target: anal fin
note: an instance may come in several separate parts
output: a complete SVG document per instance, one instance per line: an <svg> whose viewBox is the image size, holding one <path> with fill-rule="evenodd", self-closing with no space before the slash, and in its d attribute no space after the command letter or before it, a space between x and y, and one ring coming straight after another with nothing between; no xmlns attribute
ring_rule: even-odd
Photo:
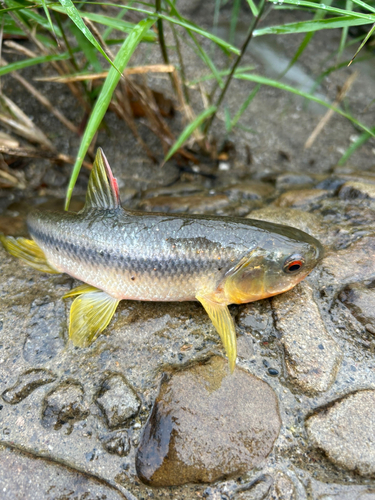
<svg viewBox="0 0 375 500"><path fill-rule="evenodd" d="M199 293L196 297L198 301L202 304L207 313L220 336L224 346L229 362L230 371L233 372L235 366L237 354L237 342L234 322L227 306L216 302L207 296L200 296Z"/></svg>
<svg viewBox="0 0 375 500"><path fill-rule="evenodd" d="M83 285L65 294L65 297L73 296L79 294L79 296L72 303L70 311L69 337L75 346L86 347L90 345L108 325L114 314L118 305L119 300L112 297L105 292L94 288L88 285Z"/></svg>
<svg viewBox="0 0 375 500"><path fill-rule="evenodd" d="M60 272L49 263L44 253L35 241L21 237L17 238L0 234L0 240L3 246L8 253L20 259L30 266L39 271L54 274L60 274Z"/></svg>

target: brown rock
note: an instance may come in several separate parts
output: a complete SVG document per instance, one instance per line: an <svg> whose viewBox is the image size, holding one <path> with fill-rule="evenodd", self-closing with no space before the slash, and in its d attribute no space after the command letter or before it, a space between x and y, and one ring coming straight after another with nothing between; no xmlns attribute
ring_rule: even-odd
<svg viewBox="0 0 375 500"><path fill-rule="evenodd" d="M276 206L283 207L300 207L312 204L317 202L326 197L329 192L327 190L319 189L303 189L299 190L294 190L288 191L284 193L274 202Z"/></svg>
<svg viewBox="0 0 375 500"><path fill-rule="evenodd" d="M146 426L136 458L137 472L142 481L154 486L164 486L179 485L191 482L210 482L246 471L260 464L270 452L281 425L276 397L272 389L264 382L241 369L236 368L233 374L229 373L226 360L219 357L213 357L207 364L195 366L186 371L173 374L169 380L164 380L150 418Z"/></svg>
<svg viewBox="0 0 375 500"><path fill-rule="evenodd" d="M349 395L334 403L331 407L322 409L307 420L306 427L308 435L314 446L323 450L329 459L335 464L358 473L364 476L375 476L375 390L363 390Z"/></svg>
<svg viewBox="0 0 375 500"><path fill-rule="evenodd" d="M347 248L327 254L323 260L321 265L323 269L339 283L344 284L375 278L375 236L367 236L358 240Z"/></svg>
<svg viewBox="0 0 375 500"><path fill-rule="evenodd" d="M144 200L139 204L139 208L143 210L152 212L193 213L208 213L224 207L228 205L229 201L228 197L223 194L216 194L218 195L206 196L202 195L180 196L158 196Z"/></svg>
<svg viewBox="0 0 375 500"><path fill-rule="evenodd" d="M246 182L232 185L225 189L225 193L232 198L237 199L260 200L269 196L274 192L274 188L271 184L259 181L254 181L250 182Z"/></svg>
<svg viewBox="0 0 375 500"><path fill-rule="evenodd" d="M327 391L334 381L341 362L342 352L336 343L329 335L313 297L312 289L306 282L302 282L291 290L272 299L272 305L275 312L277 329L282 333L281 343L284 347L286 368L289 376L295 385L299 387L305 393L317 393Z"/></svg>
<svg viewBox="0 0 375 500"><path fill-rule="evenodd" d="M360 283L349 284L340 294L339 298L351 312L358 321L364 325L369 332L375 334L375 288L372 282L370 287Z"/></svg>
<svg viewBox="0 0 375 500"><path fill-rule="evenodd" d="M371 199L375 199L375 185L365 182L351 181L347 181L341 188L339 192L339 197L342 199L359 199L357 198L363 199L367 198Z"/></svg>

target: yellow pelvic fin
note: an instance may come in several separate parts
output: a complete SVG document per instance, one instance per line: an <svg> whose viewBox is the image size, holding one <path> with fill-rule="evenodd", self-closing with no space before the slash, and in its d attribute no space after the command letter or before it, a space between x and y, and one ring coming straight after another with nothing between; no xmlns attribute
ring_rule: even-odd
<svg viewBox="0 0 375 500"><path fill-rule="evenodd" d="M48 262L44 253L35 241L21 237L17 238L0 234L0 241L8 253L20 259L30 266L42 272L54 274L60 274L60 272L51 265Z"/></svg>
<svg viewBox="0 0 375 500"><path fill-rule="evenodd" d="M196 297L198 301L200 301L207 313L220 336L224 346L229 362L230 371L233 372L235 366L237 354L237 345L235 327L233 319L230 314L227 305L220 304L214 301L209 296L200 296L199 293Z"/></svg>
<svg viewBox="0 0 375 500"><path fill-rule="evenodd" d="M83 294L96 291L100 291L99 289L93 286L85 284L83 284L71 290L65 294L62 298L64 299Z"/></svg>
<svg viewBox="0 0 375 500"><path fill-rule="evenodd" d="M110 296L105 292L86 285L82 285L68 293L65 297L80 294L73 302L70 311L69 337L75 346L86 347L90 345L108 325L116 310L119 300ZM87 290L90 288L96 291Z"/></svg>

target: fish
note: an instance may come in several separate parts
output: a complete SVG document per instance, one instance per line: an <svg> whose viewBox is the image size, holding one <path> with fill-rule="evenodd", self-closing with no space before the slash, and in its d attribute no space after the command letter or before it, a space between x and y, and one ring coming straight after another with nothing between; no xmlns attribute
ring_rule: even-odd
<svg viewBox="0 0 375 500"><path fill-rule="evenodd" d="M227 306L231 304L242 304L273 296L289 290L306 277L323 257L323 248L318 240L299 229L263 221L234 217L142 212L121 207L118 185L103 151L100 147L97 152L89 180L84 208L79 213L33 210L28 214L27 223L30 239L0 235L0 240L7 251L37 270L48 273L65 273L84 283L65 294L64 298L74 298L70 309L69 336L75 346L87 347L103 332L111 320L121 300L154 301L199 301L206 311L220 337L228 358L230 372L235 368L237 353L235 324Z"/></svg>

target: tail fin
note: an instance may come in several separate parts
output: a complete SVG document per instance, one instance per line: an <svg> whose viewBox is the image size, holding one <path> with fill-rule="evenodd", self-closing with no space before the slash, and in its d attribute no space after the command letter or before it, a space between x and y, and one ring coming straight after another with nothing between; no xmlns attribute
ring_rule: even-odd
<svg viewBox="0 0 375 500"><path fill-rule="evenodd" d="M20 259L30 266L42 272L54 274L60 274L60 272L54 268L51 264L49 264L44 253L38 245L33 241L22 237L16 238L9 236L5 236L0 233L0 241L7 252L12 255Z"/></svg>

